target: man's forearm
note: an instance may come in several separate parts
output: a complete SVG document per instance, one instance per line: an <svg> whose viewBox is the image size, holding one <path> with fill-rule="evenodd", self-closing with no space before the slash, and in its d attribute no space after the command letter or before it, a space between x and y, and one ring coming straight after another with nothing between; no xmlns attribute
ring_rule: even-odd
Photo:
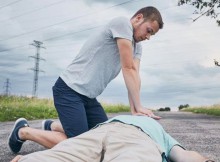
<svg viewBox="0 0 220 162"><path fill-rule="evenodd" d="M130 106L131 114L133 114L137 113L134 106L133 102L131 98L131 96L128 91L128 97Z"/></svg>
<svg viewBox="0 0 220 162"><path fill-rule="evenodd" d="M133 101L131 97L131 95L128 91L128 98L129 100L131 113L133 114L137 113L136 109L135 109ZM139 75L138 79L138 83L140 84L138 84L139 90L140 92L141 86L141 82L139 74L138 77Z"/></svg>
<svg viewBox="0 0 220 162"><path fill-rule="evenodd" d="M132 103L131 107L132 105L137 112L139 112L137 111L141 108L140 95L140 81L138 73L136 69L134 68L122 68L122 72L124 77L125 83L128 91L129 97L129 101L131 105Z"/></svg>

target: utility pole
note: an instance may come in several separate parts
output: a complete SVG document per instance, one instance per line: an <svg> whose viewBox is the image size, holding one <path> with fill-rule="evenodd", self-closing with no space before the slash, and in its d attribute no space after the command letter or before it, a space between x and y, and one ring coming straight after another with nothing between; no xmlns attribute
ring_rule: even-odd
<svg viewBox="0 0 220 162"><path fill-rule="evenodd" d="M39 64L40 60L44 60L45 62L45 59L41 58L40 55L40 49L42 48L46 49L47 48L43 47L42 46L43 43L39 41L34 40L34 43L30 44L31 45L35 46L36 48L36 52L35 56L28 56L35 59L35 64L34 68L29 69L34 71L34 77L33 86L32 97L37 97L38 82L38 78L39 72L45 72L41 70L40 71Z"/></svg>
<svg viewBox="0 0 220 162"><path fill-rule="evenodd" d="M8 78L7 77L5 84L4 82L4 87L5 89L4 94L5 96L9 96L10 92L9 90L10 88L10 82Z"/></svg>

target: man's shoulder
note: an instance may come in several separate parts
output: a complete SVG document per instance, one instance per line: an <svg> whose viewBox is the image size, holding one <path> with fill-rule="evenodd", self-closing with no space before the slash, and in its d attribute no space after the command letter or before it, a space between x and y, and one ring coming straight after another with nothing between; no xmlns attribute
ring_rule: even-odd
<svg viewBox="0 0 220 162"><path fill-rule="evenodd" d="M117 23L124 24L130 24L130 19L126 18L128 17L120 16L122 17L117 17L113 18L110 22L110 24L119 24Z"/></svg>

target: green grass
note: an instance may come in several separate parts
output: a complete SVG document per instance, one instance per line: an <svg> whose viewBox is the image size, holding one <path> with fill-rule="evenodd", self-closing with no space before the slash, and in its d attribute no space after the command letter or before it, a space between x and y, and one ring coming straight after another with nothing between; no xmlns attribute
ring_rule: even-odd
<svg viewBox="0 0 220 162"><path fill-rule="evenodd" d="M52 99L43 99L31 98L20 96L10 96L8 97L4 96L0 96L0 120L1 122L6 121L14 121L19 118L23 117L29 120L41 119L50 118L58 118L57 113L54 107ZM111 104L102 104L106 112L109 113L125 112L129 111L129 106L124 105L120 104L115 105Z"/></svg>
<svg viewBox="0 0 220 162"><path fill-rule="evenodd" d="M193 107L191 107L183 109L181 110L184 111L196 113L199 113L211 115L220 116L220 104L214 104L216 105L209 106Z"/></svg>
<svg viewBox="0 0 220 162"><path fill-rule="evenodd" d="M26 118L30 120L36 119L51 118L57 118L57 114L53 105L53 101L50 99L40 99L24 97L20 96L21 97L13 96L8 97L4 96L0 96L0 121L12 121L22 117Z"/></svg>
<svg viewBox="0 0 220 162"><path fill-rule="evenodd" d="M130 111L130 107L128 105L118 104L108 104L102 103L103 109L104 107L105 112L110 113L114 113L125 112L129 112Z"/></svg>
<svg viewBox="0 0 220 162"><path fill-rule="evenodd" d="M29 120L41 119L50 118L58 118L57 113L54 107L52 99L43 99L31 98L20 96L10 96L8 97L4 96L0 96L0 120L1 122L6 121L14 121L18 118L23 117ZM182 111L187 111L197 113L202 113L212 115L220 116L220 104L216 105L214 105L206 107L191 107L180 110ZM128 105L118 104L108 104L102 103L102 105L107 113L129 112L130 110Z"/></svg>

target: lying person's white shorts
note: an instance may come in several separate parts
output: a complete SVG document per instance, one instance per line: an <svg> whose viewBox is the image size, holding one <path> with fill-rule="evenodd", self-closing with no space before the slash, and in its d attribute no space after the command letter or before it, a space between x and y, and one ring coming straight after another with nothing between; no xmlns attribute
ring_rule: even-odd
<svg viewBox="0 0 220 162"><path fill-rule="evenodd" d="M134 126L129 125L118 122L113 122L101 125L94 129L73 138L68 139L58 144L51 149L43 151L33 153L22 157L18 162L101 162L99 161L106 162L162 162L162 156L161 158L162 151L158 145L145 133L138 128Z"/></svg>

